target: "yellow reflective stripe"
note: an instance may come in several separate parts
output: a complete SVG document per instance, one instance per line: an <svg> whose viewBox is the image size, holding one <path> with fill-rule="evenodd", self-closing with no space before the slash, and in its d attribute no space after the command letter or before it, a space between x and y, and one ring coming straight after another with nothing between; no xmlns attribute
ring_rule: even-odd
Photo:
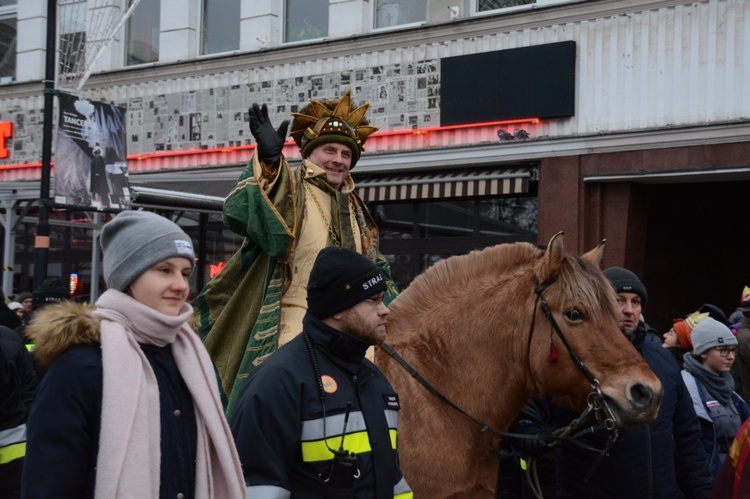
<svg viewBox="0 0 750 499"><path fill-rule="evenodd" d="M26 448L26 442L23 442L0 448L0 464L6 464L17 459L21 458L25 456Z"/></svg>
<svg viewBox="0 0 750 499"><path fill-rule="evenodd" d="M402 476L400 481L394 486L394 498L407 498L411 499L413 497L413 493L406 481Z"/></svg>
<svg viewBox="0 0 750 499"><path fill-rule="evenodd" d="M397 439L398 431L394 429L390 429L389 431L392 449L397 449Z"/></svg>
<svg viewBox="0 0 750 499"><path fill-rule="evenodd" d="M334 455L329 449L339 449L341 440L341 435L323 440L302 442L301 446L302 454L302 461L307 462L329 461L333 459ZM344 450L357 454L371 452L371 448L367 431L346 434L344 442L345 443Z"/></svg>
<svg viewBox="0 0 750 499"><path fill-rule="evenodd" d="M25 344L27 351L32 352L34 350L35 344Z"/></svg>

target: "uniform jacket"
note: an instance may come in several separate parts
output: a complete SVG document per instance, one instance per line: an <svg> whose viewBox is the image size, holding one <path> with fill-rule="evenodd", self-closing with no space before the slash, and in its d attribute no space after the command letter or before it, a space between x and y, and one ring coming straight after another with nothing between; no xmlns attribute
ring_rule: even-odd
<svg viewBox="0 0 750 499"><path fill-rule="evenodd" d="M50 335L37 340L36 348L51 352L54 359L38 390L28 423L27 455L23 473L22 498L37 498L82 499L94 497L97 459L102 407L103 375L102 357L98 330L92 331L84 319L90 313L71 302L68 308L49 307L39 312L33 321L50 330ZM156 377L159 387L161 426L161 498L175 498L178 492L184 492L186 497L193 497L195 480L196 426L191 394L183 382L168 346L141 345ZM76 315L71 307L78 307L80 315ZM175 411L180 411L180 418L175 417Z"/></svg>
<svg viewBox="0 0 750 499"><path fill-rule="evenodd" d="M26 441L26 427L27 417L34 398L37 382L32 359L18 335L11 329L0 325L0 497L10 499L20 497L21 473L24 461Z"/></svg>
<svg viewBox="0 0 750 499"><path fill-rule="evenodd" d="M340 208L331 217L333 230L339 235L343 247L357 251L354 237L360 239L363 254L372 260L383 272L389 284L385 303L390 302L397 294L388 263L380 252L378 230L364 204L354 192L350 193L361 233L355 235L349 223L347 195L332 189L327 183L324 175L308 176L309 169L306 160L292 173L286 160L282 159L276 178L269 182L262 178L260 165L256 155L226 198L223 211L224 223L229 229L245 238L243 244L218 275L211 280L194 301L195 315L194 327L201 335L218 371L224 393L228 398L227 415L231 415L242 384L253 368L277 348L281 297L289 283L295 247L306 209L303 183L308 182L331 193L333 202Z"/></svg>
<svg viewBox="0 0 750 499"><path fill-rule="evenodd" d="M559 446L556 455L556 479L559 498L645 499L706 498L710 496L712 483L707 460L700 438L700 427L674 357L662 347L644 338L644 332L639 332L633 343L662 383L664 395L656 420L647 425L640 425L624 432L620 440L599 460L598 454L568 443ZM576 415L567 410L555 407L552 412L552 424L556 427L566 426ZM593 447L605 448L608 432L599 432L580 440Z"/></svg>
<svg viewBox="0 0 750 499"><path fill-rule="evenodd" d="M690 373L683 369L682 376L691 398L693 404L693 408L698 417L702 431L702 437L701 439L709 461L712 475L715 479L718 475L723 461L716 439L714 428L714 422L711 417L706 405L706 401L701 395L701 391L699 387L699 381ZM750 407L737 393L733 392L731 396L731 404L733 405L740 417L740 424L750 417ZM739 428L736 428L735 434Z"/></svg>
<svg viewBox="0 0 750 499"><path fill-rule="evenodd" d="M304 318L305 334L298 335L253 371L245 384L230 422L248 487L248 496L256 499L317 498L411 498L411 493L399 470L397 448L398 397L377 367L364 357L368 345L360 340L335 330L308 314ZM355 454L359 477L351 487L336 487L325 482L331 472L333 455L329 448L337 450L342 448ZM307 335L317 361L322 387L318 382L306 341ZM326 399L321 400L321 389Z"/></svg>

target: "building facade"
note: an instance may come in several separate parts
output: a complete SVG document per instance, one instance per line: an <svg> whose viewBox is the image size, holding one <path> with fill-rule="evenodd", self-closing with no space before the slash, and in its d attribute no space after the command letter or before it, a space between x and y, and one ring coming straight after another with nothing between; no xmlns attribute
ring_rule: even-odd
<svg viewBox="0 0 750 499"><path fill-rule="evenodd" d="M116 0L63 1L58 8L61 74L77 59L97 58L83 87L72 92L82 99L111 103L126 109L129 184L136 190L153 188L222 198L255 149L247 125L247 108L255 102L268 104L273 123L279 123L311 99L338 95L351 87L356 102L371 102L370 121L381 129L366 143L366 151L352 174L384 233L383 248L401 285L439 258L502 242L529 241L544 245L555 232L565 231L566 248L580 254L606 239L605 266L626 266L640 275L650 290L648 321L659 327L709 301L731 312L739 292L750 278L742 220L750 173L750 3L742 0L610 0L606 1L410 0L142 0L105 45L112 19L121 19L132 2ZM44 0L5 1L0 3L0 27L15 30L15 41L7 43L0 73L0 122L12 124L0 165L0 182L18 193L38 185L42 150L46 4ZM147 195L141 205L165 211L190 230L205 252L198 287L230 256L241 241L223 229L215 209L196 210L177 202L149 204ZM67 223L59 237L60 259L51 272L73 273L77 261L91 261L91 239L106 214L60 209L55 216ZM14 287L28 283L33 215L26 213L6 254L14 252ZM34 213L34 199L20 202L6 192L3 210ZM83 244L75 258L67 234L81 230ZM296 161L300 155L290 141L284 154Z"/></svg>

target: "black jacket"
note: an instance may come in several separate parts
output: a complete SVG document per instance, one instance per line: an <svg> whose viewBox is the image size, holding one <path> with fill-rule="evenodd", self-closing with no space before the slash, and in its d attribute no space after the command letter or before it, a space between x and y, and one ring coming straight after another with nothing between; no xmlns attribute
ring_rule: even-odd
<svg viewBox="0 0 750 499"><path fill-rule="evenodd" d="M40 498L82 499L94 497L95 473L98 451L103 383L102 351L99 344L88 344L71 348L54 361L40 386L28 423L27 456L23 473L23 498ZM191 395L180 375L171 352L171 346L159 347L148 345L141 345L157 379L159 388L161 427L161 477L160 498L175 498L178 491L185 493L186 498L192 498L195 482L196 426ZM180 410L180 418L175 417L175 410Z"/></svg>
<svg viewBox="0 0 750 499"><path fill-rule="evenodd" d="M399 407L397 395L377 367L364 357L368 345L361 340L335 330L307 313L302 323L306 331L275 352L251 373L244 386L230 422L242 465L249 497L292 497L301 499L331 497L386 498L399 497L398 492L410 493L398 467L397 444L397 416ZM345 434L343 448L354 453L359 477L349 486L335 486L325 481L331 473L333 463L331 449L338 450L341 446L341 433ZM314 352L322 385L318 381L306 340L306 335ZM342 477L351 479L352 472L344 472ZM321 401L321 389L325 398Z"/></svg>
<svg viewBox="0 0 750 499"><path fill-rule="evenodd" d="M648 425L639 425L625 432L620 440L599 460L597 453L566 442L557 448L555 456L557 498L624 499L670 499L681 498L702 499L710 497L712 485L708 462L700 439L701 431L691 400L674 357L665 349L654 342L646 340L642 330L634 340L634 344L663 385L664 395L656 421ZM565 426L578 415L558 406L548 407L536 407L536 413L542 419L545 413L550 415L545 422L559 428ZM605 430L580 439L585 443L596 448L604 448L609 435ZM548 480L552 477L541 477Z"/></svg>

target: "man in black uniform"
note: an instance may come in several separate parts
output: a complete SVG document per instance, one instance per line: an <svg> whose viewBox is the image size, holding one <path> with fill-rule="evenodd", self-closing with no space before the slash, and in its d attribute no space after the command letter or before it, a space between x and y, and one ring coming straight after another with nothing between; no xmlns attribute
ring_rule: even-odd
<svg viewBox="0 0 750 499"><path fill-rule="evenodd" d="M377 367L364 357L367 347L383 343L388 310L382 299L387 286L384 275L372 261L353 251L336 247L327 247L320 251L313 266L307 288L308 309L303 321L303 332L273 354L251 373L244 386L230 423L242 464L249 497L268 499L343 497L412 499L412 493L399 469L397 450L398 397Z"/></svg>

